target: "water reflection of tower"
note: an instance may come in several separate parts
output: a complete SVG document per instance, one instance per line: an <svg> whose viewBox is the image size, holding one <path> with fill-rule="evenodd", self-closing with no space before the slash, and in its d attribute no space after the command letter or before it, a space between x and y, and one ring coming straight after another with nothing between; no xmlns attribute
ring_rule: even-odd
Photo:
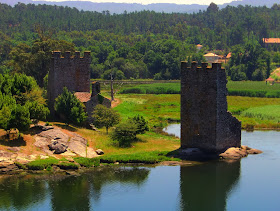
<svg viewBox="0 0 280 211"><path fill-rule="evenodd" d="M230 191L235 185L238 182L240 174L240 160L232 163L222 162L213 162L201 165L190 167L181 166L180 178L181 182L180 186L181 192L181 210L202 211L217 211L226 210L226 202L228 195Z"/></svg>

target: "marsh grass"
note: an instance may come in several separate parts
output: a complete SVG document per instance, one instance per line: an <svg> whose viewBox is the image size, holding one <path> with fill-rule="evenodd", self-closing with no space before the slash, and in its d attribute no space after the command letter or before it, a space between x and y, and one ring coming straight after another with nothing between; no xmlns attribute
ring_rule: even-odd
<svg viewBox="0 0 280 211"><path fill-rule="evenodd" d="M161 126L166 126L170 120L179 121L180 119L180 95L176 94L172 95L141 95L130 94L126 95L117 95L121 99L123 103L117 106L115 109L120 112L123 119L127 119L128 117L132 117L138 114L143 116L149 123L150 128Z"/></svg>
<svg viewBox="0 0 280 211"><path fill-rule="evenodd" d="M57 166L62 169L66 170L70 169L75 170L79 168L79 166L78 165L74 163L68 162L63 161L63 162L58 163Z"/></svg>
<svg viewBox="0 0 280 211"><path fill-rule="evenodd" d="M100 165L100 159L98 158L90 158L78 157L73 159L82 166L87 167L91 167L95 166L95 167Z"/></svg>
<svg viewBox="0 0 280 211"><path fill-rule="evenodd" d="M180 92L180 83L155 83L153 84L145 84L137 85L132 87L126 88L125 87L119 92L122 94L134 93L135 94L179 94Z"/></svg>
<svg viewBox="0 0 280 211"><path fill-rule="evenodd" d="M164 161L180 161L180 159L167 156L167 153L168 155L169 151L152 151L150 152L139 152L132 154L123 154L111 155L107 155L100 157L100 163L113 163L117 162L122 163L140 163L153 164L158 163Z"/></svg>
<svg viewBox="0 0 280 211"><path fill-rule="evenodd" d="M50 166L57 165L59 162L59 160L55 158L49 157L51 158L43 159L38 159L30 162L26 164L26 166L28 169L29 170L43 170Z"/></svg>
<svg viewBox="0 0 280 211"><path fill-rule="evenodd" d="M242 112L241 115L246 117L259 119L264 120L270 120L275 122L276 123L280 123L280 105L265 105L267 106L256 107L250 108Z"/></svg>
<svg viewBox="0 0 280 211"><path fill-rule="evenodd" d="M229 96L227 97L228 101L228 110L242 122L242 127L245 128L248 126L252 125L256 128L263 128L261 129L270 128L280 128L280 123L277 122L277 120L273 119L273 116L278 116L279 111L274 109L273 110L273 112L270 112L271 108L275 108L279 108L280 104L280 99L278 98L263 98L249 97L233 96ZM247 115L244 114L247 112ZM262 118L259 117L262 115ZM258 113L259 115L256 114Z"/></svg>
<svg viewBox="0 0 280 211"><path fill-rule="evenodd" d="M230 81L227 83L228 93L231 96L240 96L259 97L276 98L280 98L280 84L275 83L274 85L270 85L270 84L263 81ZM120 93L125 94L180 94L180 82L176 83L155 83L149 84L131 85L128 87L126 86L121 89Z"/></svg>

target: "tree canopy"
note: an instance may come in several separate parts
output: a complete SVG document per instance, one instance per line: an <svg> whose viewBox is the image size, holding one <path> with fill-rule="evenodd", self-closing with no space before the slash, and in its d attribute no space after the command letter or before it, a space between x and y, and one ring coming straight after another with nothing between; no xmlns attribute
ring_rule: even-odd
<svg viewBox="0 0 280 211"><path fill-rule="evenodd" d="M84 107L83 103L78 100L74 94L69 91L66 87L64 87L62 93L55 99L55 103L54 107L56 112L60 115L61 119L67 123L72 123L78 125L80 125L86 120L87 116L86 112L84 111Z"/></svg>
<svg viewBox="0 0 280 211"><path fill-rule="evenodd" d="M240 47L244 48L249 42L257 42L259 47L264 51L263 38L280 36L280 14L279 5L275 4L271 8L263 7L240 6L236 7L230 6L220 9L215 3L211 3L206 10L194 14L180 13L157 13L153 11L145 11L119 14L115 14L84 11L80 11L74 8L45 5L36 5L19 3L13 7L0 3L0 31L0 65L2 72L18 72L33 76L41 87L44 77L47 73L52 50L69 51L83 51L88 50L92 52L91 77L108 79L112 72L115 79L136 79L143 78L166 79L180 79L180 60L203 60L203 54L209 51L219 50L223 55ZM260 64L255 67L247 67L246 72L242 65L246 61L256 62L255 58L244 57L244 62L239 65L233 61L231 70L237 70L236 77L230 74L234 80L244 78L244 70L247 80L261 80L263 72L269 73L268 58L266 67ZM267 52L262 53L254 52L264 59L275 56L271 51L278 51L280 47L276 44ZM203 44L203 49L197 53L196 44ZM252 54L253 48L245 53ZM258 73L253 74L258 69Z"/></svg>

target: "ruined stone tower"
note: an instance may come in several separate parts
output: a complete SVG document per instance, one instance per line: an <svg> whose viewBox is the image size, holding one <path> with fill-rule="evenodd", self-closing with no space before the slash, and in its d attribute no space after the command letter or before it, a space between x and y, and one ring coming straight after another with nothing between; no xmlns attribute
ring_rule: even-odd
<svg viewBox="0 0 280 211"><path fill-rule="evenodd" d="M181 148L199 148L202 150L210 152L221 152L231 147L241 147L241 123L227 111L227 92L226 83L227 83L225 70L222 68L220 63L214 63L209 68L207 63L202 63L202 67L198 67L196 62L192 63L191 67L187 67L187 62L182 62L181 65Z"/></svg>
<svg viewBox="0 0 280 211"><path fill-rule="evenodd" d="M53 54L48 80L48 96L49 106L52 114L53 113L54 103L56 98L62 93L63 87L67 87L69 91L76 92L90 92L90 67L91 59L90 52L84 52L84 57L80 57L80 52L75 52L74 57L71 57L70 52L66 52L63 58L60 51L54 51Z"/></svg>

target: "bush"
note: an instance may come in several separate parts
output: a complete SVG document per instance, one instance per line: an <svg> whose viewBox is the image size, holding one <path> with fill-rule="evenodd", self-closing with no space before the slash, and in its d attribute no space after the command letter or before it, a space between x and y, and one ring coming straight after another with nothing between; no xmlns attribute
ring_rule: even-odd
<svg viewBox="0 0 280 211"><path fill-rule="evenodd" d="M116 127L111 136L112 140L117 142L120 148L121 147L130 147L132 142L136 140L137 130L138 130L137 126L133 121L129 120L126 122L121 123L117 126Z"/></svg>
<svg viewBox="0 0 280 211"><path fill-rule="evenodd" d="M79 125L85 121L87 117L85 112L84 111L84 107L83 103L78 100L75 96L75 95L68 91L69 90L65 87L64 86L62 94L57 97L55 101L55 105L54 106L57 113L62 115L64 119L67 123L73 123Z"/></svg>
<svg viewBox="0 0 280 211"><path fill-rule="evenodd" d="M100 128L105 127L108 134L108 129L113 126L119 123L120 121L120 114L115 111L114 110L103 105L100 104L95 107L95 108L92 115L93 119L93 124L98 128Z"/></svg>
<svg viewBox="0 0 280 211"><path fill-rule="evenodd" d="M79 168L78 165L74 164L76 163L64 162L62 162L57 165L59 168L66 170L69 169L78 169Z"/></svg>
<svg viewBox="0 0 280 211"><path fill-rule="evenodd" d="M146 132L144 131L149 131L148 123L144 118L143 116L138 115L136 116L131 119L130 120L136 124L137 128L137 129L136 133L139 134L143 134Z"/></svg>
<svg viewBox="0 0 280 211"><path fill-rule="evenodd" d="M14 110L12 110L11 115L11 117L8 124L8 129L12 128L16 128L20 130L21 131L25 131L29 129L31 123L29 110L28 109L26 106L22 106L18 104L17 104Z"/></svg>

